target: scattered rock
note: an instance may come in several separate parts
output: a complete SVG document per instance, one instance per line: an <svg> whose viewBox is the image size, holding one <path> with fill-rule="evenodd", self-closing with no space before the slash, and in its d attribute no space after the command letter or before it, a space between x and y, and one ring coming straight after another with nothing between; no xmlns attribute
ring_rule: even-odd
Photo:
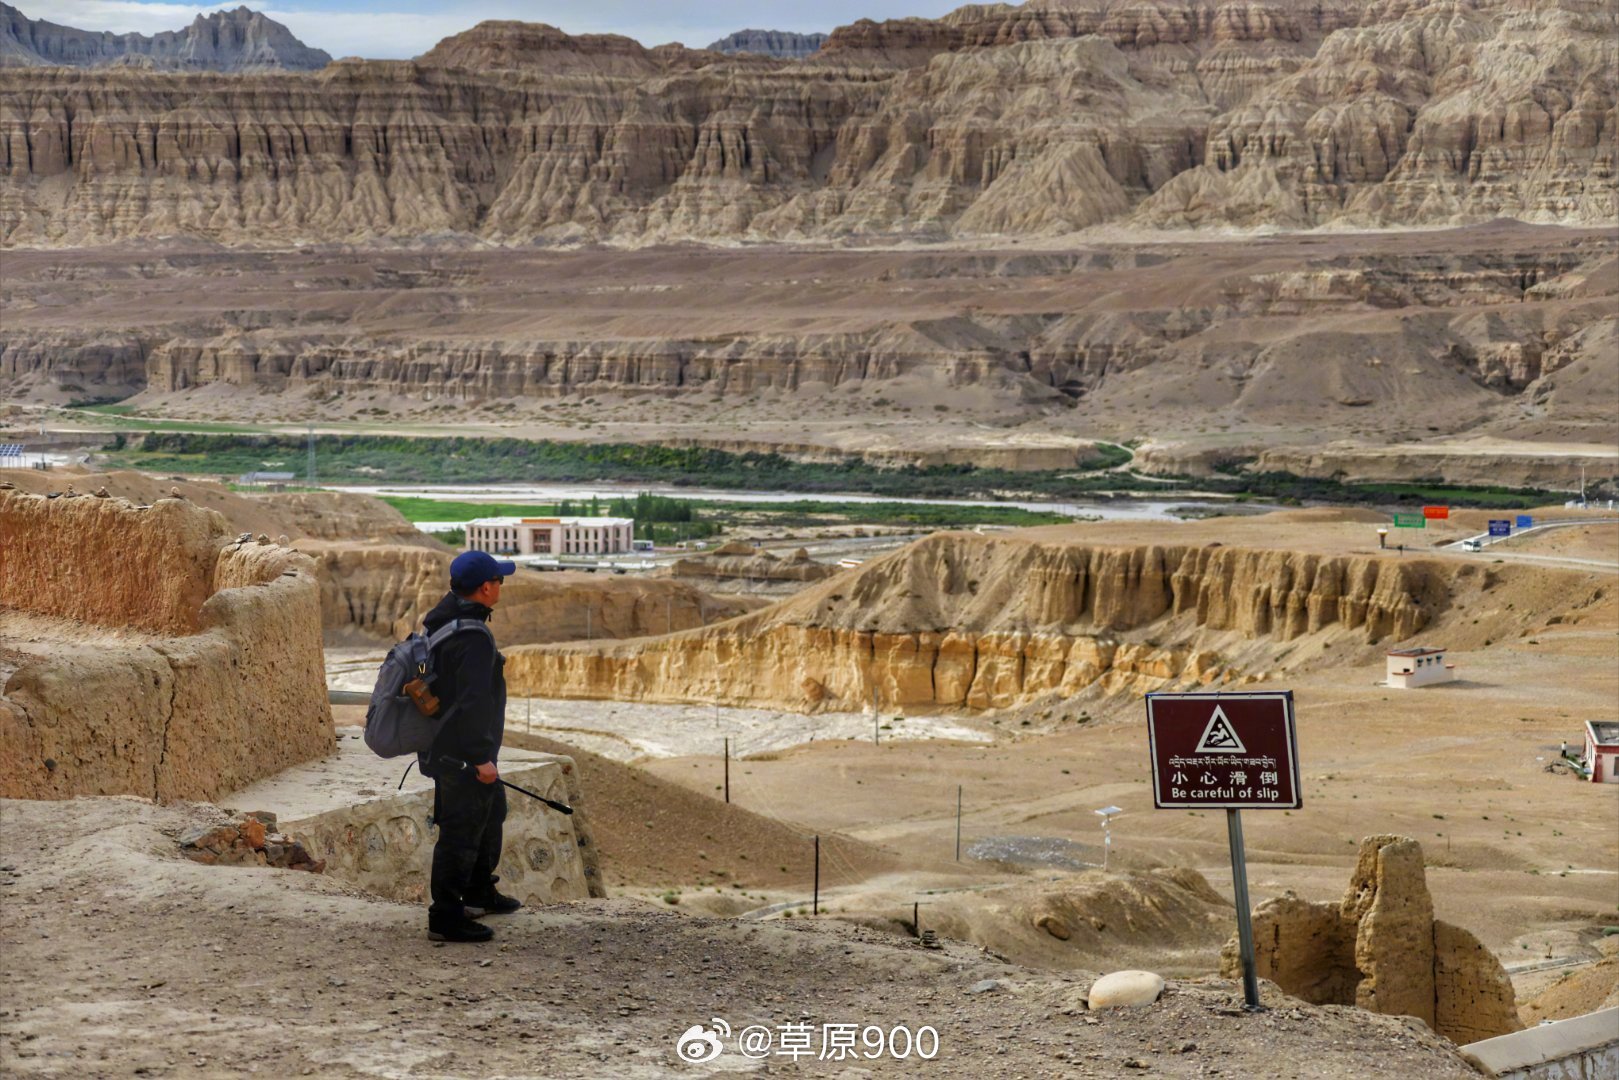
<svg viewBox="0 0 1619 1080"><path fill-rule="evenodd" d="M300 842L282 833L269 831L275 824L275 815L263 810L240 815L233 823L194 827L179 836L181 854L194 861L208 865L260 865L322 873L325 868L325 860L315 860Z"/></svg>
<svg viewBox="0 0 1619 1080"><path fill-rule="evenodd" d="M1165 987L1165 980L1154 973L1136 970L1125 970L1104 975L1093 983L1088 994L1087 1003L1091 1009L1150 1005L1161 997Z"/></svg>

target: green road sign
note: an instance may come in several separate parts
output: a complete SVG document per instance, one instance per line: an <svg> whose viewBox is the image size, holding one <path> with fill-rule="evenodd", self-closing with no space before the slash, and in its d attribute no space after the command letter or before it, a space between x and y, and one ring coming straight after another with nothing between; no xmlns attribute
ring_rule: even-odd
<svg viewBox="0 0 1619 1080"><path fill-rule="evenodd" d="M1421 514L1405 514L1397 513L1393 515L1394 527L1409 528L1425 528L1426 518Z"/></svg>

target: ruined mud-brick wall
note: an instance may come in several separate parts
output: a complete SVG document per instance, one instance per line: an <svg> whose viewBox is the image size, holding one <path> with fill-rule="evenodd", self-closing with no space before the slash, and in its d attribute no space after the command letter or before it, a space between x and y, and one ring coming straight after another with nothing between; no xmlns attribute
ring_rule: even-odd
<svg viewBox="0 0 1619 1080"><path fill-rule="evenodd" d="M120 499L37 495L0 490L0 627L11 628L0 648L9 673L0 696L0 796L61 799L84 794L133 794L165 800L216 798L264 775L331 752L333 737L323 669L318 586L309 559L280 545L231 543L222 516L175 498L142 507Z"/></svg>
<svg viewBox="0 0 1619 1080"><path fill-rule="evenodd" d="M1266 902L1254 911L1253 927L1257 975L1274 981L1286 993L1316 1004L1353 1005L1383 1014L1415 1016L1455 1043L1464 1044L1519 1030L1514 986L1499 960L1465 929L1434 919L1421 845L1410 838L1383 835L1364 838L1353 875L1341 903L1310 902L1289 894ZM1234 978L1242 974L1237 940L1231 939L1222 952L1221 973Z"/></svg>
<svg viewBox="0 0 1619 1080"><path fill-rule="evenodd" d="M790 709L861 708L876 690L885 706L999 708L1046 696L1071 696L1096 685L1109 693L1189 685L1225 684L1247 677L1207 645L1212 640L1285 642L1312 633L1350 634L1369 642L1409 637L1423 627L1444 595L1423 562L1223 547L1159 546L1110 547L940 532L756 613L697 631L644 641L521 648L508 652L507 679L514 692L546 697L660 701L714 701Z"/></svg>

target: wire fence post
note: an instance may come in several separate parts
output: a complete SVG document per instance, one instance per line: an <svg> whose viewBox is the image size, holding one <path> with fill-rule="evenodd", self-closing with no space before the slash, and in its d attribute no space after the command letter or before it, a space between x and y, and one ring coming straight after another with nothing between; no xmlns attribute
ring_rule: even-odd
<svg viewBox="0 0 1619 1080"><path fill-rule="evenodd" d="M525 698L526 708L526 729L528 733L532 733L532 698Z"/></svg>
<svg viewBox="0 0 1619 1080"><path fill-rule="evenodd" d="M730 802L729 765L729 739L727 736L724 741L724 800L728 805Z"/></svg>
<svg viewBox="0 0 1619 1080"><path fill-rule="evenodd" d="M814 878L812 908L812 914L818 916L819 882L820 878L820 841L817 834L814 838Z"/></svg>

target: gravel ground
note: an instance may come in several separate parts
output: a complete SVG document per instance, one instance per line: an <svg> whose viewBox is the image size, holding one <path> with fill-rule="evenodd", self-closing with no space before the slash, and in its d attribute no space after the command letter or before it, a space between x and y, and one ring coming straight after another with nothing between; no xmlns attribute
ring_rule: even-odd
<svg viewBox="0 0 1619 1080"><path fill-rule="evenodd" d="M7 961L0 977L0 1072L9 1077L220 1076L427 1077L638 1077L797 1072L844 1077L879 1075L1050 1077L1067 1076L1474 1077L1452 1047L1413 1021L1293 1002L1268 989L1271 1012L1245 1016L1229 982L1174 983L1154 1006L1090 1015L1082 1006L1088 975L1031 973L960 944L928 952L910 940L838 923L760 923L687 916L617 899L507 916L490 946L436 946L425 940L423 910L378 899L318 876L263 868L210 868L178 858L172 837L196 815L185 807L157 808L135 799L108 798L59 803L0 801L0 941ZM933 1060L749 1061L729 1041L706 1067L683 1065L673 1049L682 1032L724 1018L735 1033L754 1023L778 1033L786 1023L835 1024L933 1026L941 1043Z"/></svg>

